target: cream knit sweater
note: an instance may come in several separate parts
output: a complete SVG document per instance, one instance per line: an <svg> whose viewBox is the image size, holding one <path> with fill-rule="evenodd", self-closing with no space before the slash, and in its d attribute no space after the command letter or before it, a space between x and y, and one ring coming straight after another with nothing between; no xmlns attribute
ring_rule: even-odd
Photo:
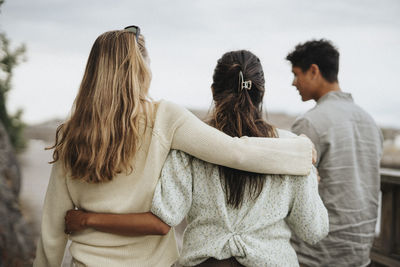
<svg viewBox="0 0 400 267"><path fill-rule="evenodd" d="M205 161L234 168L261 173L307 175L311 168L311 142L305 138L278 139L272 138L233 138L203 123L187 110L169 102L154 102L155 117L150 119L140 141L140 147L132 161L133 173L120 173L109 183L91 184L78 180L72 180L59 162L55 163L52 170L43 209L41 234L34 263L34 267L60 266L68 236L64 234L64 217L67 210L76 207L94 212L109 213L133 213L150 211L154 191L164 162L171 148L181 150ZM169 266L178 258L178 253L173 230L165 236L126 237L88 229L68 237L71 241L70 251L75 261L85 266L105 267L118 266L140 267Z"/></svg>

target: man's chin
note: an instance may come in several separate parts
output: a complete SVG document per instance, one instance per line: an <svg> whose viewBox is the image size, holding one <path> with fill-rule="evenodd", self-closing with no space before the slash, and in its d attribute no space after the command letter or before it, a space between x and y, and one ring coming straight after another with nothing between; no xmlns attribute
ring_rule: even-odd
<svg viewBox="0 0 400 267"><path fill-rule="evenodd" d="M302 101L305 102L309 100L311 100L305 96L304 95L299 92L301 91L298 91L298 92L300 96Z"/></svg>

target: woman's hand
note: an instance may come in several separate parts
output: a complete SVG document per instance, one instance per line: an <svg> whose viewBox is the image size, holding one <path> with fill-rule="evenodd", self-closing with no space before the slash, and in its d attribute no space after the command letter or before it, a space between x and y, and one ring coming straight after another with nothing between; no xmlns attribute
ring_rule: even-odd
<svg viewBox="0 0 400 267"><path fill-rule="evenodd" d="M316 169L317 181L319 183L320 183L321 177L320 177L318 169Z"/></svg>
<svg viewBox="0 0 400 267"><path fill-rule="evenodd" d="M72 209L73 210L68 210L65 217L65 232L66 234L70 234L83 230L87 228L87 222L89 214L84 211L80 210L76 210Z"/></svg>
<svg viewBox="0 0 400 267"><path fill-rule="evenodd" d="M314 143L304 134L300 134L300 136L308 138L311 141L312 145L312 164L316 164L317 160L317 151L316 151Z"/></svg>
<svg viewBox="0 0 400 267"><path fill-rule="evenodd" d="M317 160L317 152L313 143L312 152L312 164L316 164Z"/></svg>

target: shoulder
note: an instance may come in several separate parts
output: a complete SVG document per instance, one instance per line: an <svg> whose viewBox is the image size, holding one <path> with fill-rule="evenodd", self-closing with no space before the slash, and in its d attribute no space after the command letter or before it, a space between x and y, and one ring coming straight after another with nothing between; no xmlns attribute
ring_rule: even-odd
<svg viewBox="0 0 400 267"><path fill-rule="evenodd" d="M158 102L157 101L156 107L157 107L155 119L155 124L159 124L165 126L169 128L173 128L180 123L185 120L190 119L195 116L190 112L190 111L183 107L179 105L169 101L162 100Z"/></svg>
<svg viewBox="0 0 400 267"><path fill-rule="evenodd" d="M178 169L183 168L187 172L194 172L193 174L197 177L205 176L205 174L217 167L219 166L202 160L192 156L191 155L179 150L170 150L165 166L168 165L168 168Z"/></svg>
<svg viewBox="0 0 400 267"><path fill-rule="evenodd" d="M297 134L305 134L307 135L310 131L317 132L317 129L318 119L315 118L315 112L310 112L310 111L305 114L297 118L293 124L291 128L292 131Z"/></svg>
<svg viewBox="0 0 400 267"><path fill-rule="evenodd" d="M296 137L298 136L290 131L277 128L276 127L276 131L277 133L279 138L291 138Z"/></svg>
<svg viewBox="0 0 400 267"><path fill-rule="evenodd" d="M317 105L311 109L307 111L302 115L296 118L294 125L297 124L312 124L316 122L321 115L321 113L324 113L324 107L321 105Z"/></svg>
<svg viewBox="0 0 400 267"><path fill-rule="evenodd" d="M171 164L174 165L179 165L188 166L190 163L193 157L190 155L182 151L178 150L170 150L166 162Z"/></svg>
<svg viewBox="0 0 400 267"><path fill-rule="evenodd" d="M355 103L353 103L354 111L358 115L357 118L358 119L363 122L369 124L373 125L377 127L375 120L372 117L369 113L360 106Z"/></svg>
<svg viewBox="0 0 400 267"><path fill-rule="evenodd" d="M161 100L157 102L157 117L160 116L180 116L180 115L188 113L189 111L185 108L179 105L169 101L163 100Z"/></svg>
<svg viewBox="0 0 400 267"><path fill-rule="evenodd" d="M52 164L52 172L51 170L52 176L53 176L65 178L65 177L69 176L69 172L66 169L64 163L60 158L59 160L58 160Z"/></svg>
<svg viewBox="0 0 400 267"><path fill-rule="evenodd" d="M154 121L153 134L158 134L165 143L169 144L173 137L175 131L179 125L183 124L185 121L190 120L190 111L174 103L164 100L155 103L156 109Z"/></svg>

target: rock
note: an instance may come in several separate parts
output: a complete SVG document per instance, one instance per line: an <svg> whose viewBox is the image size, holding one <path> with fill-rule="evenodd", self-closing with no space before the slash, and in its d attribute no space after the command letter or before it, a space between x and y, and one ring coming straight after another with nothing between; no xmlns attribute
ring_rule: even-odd
<svg viewBox="0 0 400 267"><path fill-rule="evenodd" d="M0 122L0 267L13 266L11 267L27 266L31 267L35 251L34 237L31 225L25 219L21 212L19 200L19 196L21 181L21 176L17 160L7 134L2 124Z"/></svg>

